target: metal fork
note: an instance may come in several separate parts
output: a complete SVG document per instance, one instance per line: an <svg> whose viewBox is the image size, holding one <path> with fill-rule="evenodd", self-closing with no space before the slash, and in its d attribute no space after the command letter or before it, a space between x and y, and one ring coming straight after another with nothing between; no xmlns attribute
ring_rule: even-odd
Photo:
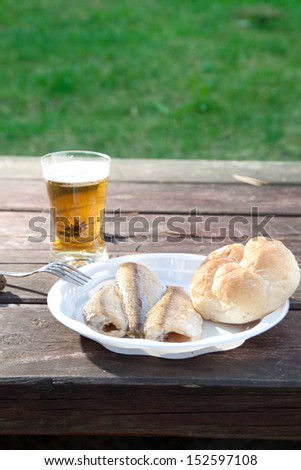
<svg viewBox="0 0 301 470"><path fill-rule="evenodd" d="M50 273L59 277L60 278L70 282L77 285L84 285L92 279L82 272L72 266L65 264L61 262L53 262L42 267L38 269L28 272L18 272L0 271L0 275L16 277L24 277L29 276L33 274L41 272L45 272Z"/></svg>

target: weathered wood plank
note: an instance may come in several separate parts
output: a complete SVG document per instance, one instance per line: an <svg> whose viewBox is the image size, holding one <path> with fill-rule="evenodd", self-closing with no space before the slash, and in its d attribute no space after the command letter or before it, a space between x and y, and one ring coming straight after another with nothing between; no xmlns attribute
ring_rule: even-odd
<svg viewBox="0 0 301 470"><path fill-rule="evenodd" d="M161 214L139 214L126 214L126 220L120 224L120 228L110 221L112 214L107 214L106 233L108 252L111 257L137 253L180 252L207 255L213 250L230 243L243 243L252 236L257 236L256 226L250 217L238 218L226 216L219 216L213 220L207 215L195 224L185 216L175 220L176 224L172 225L174 218L167 214L164 221ZM29 264L31 269L38 263L37 268L48 262L50 245L47 240L43 242L38 242L38 233L31 232L28 228L28 221L36 214L24 212L17 215L11 212L1 212L0 245L7 248L0 250L0 269L27 271ZM53 277L45 274L23 279L8 278L9 285L4 293L0 294L0 303L12 302L17 303L26 302L41 303L46 302L45 295L53 283ZM265 226L268 236L281 240L295 255L301 265L301 217L273 217ZM291 299L293 309L301 307L301 285ZM47 227L49 222L48 216L45 212L44 216L47 220L44 226ZM29 241L27 237L33 237L37 242Z"/></svg>
<svg viewBox="0 0 301 470"><path fill-rule="evenodd" d="M204 255L208 255L213 249L216 249L232 242L230 239L216 240L213 245L210 239L204 239L201 243L196 243L192 240L184 240L179 247L172 243L166 242L166 238L160 238L158 242L153 243L148 241L133 240L129 243L121 242L117 244L113 243L107 243L110 258L111 257L135 253L163 253L161 252L172 253L178 252L185 253L192 253ZM45 244L38 249L29 251L27 248L17 250L15 247L11 246L6 249L0 249L1 266L5 270L5 265L14 263L21 266L22 264L31 265L36 263L43 264L49 262L49 247ZM299 242L282 239L287 247L292 250L300 265L301 255L301 250Z"/></svg>
<svg viewBox="0 0 301 470"><path fill-rule="evenodd" d="M164 435L242 438L301 438L301 425L300 421L301 397L300 351L299 336L301 312L290 312L286 318L273 329L244 343L239 349L197 357L183 361L165 361L154 358L116 355L98 344L80 336L63 326L53 318L45 306L9 306L0 309L1 346L0 379L0 434L53 434L82 433L144 435ZM145 402L148 408L145 415Z"/></svg>
<svg viewBox="0 0 301 470"><path fill-rule="evenodd" d="M48 290L57 279L46 274L12 282L0 296L0 434L50 434L85 433L144 435L202 436L209 437L301 439L301 368L299 339L301 331L301 290L297 291L292 301L292 308L284 320L274 328L245 342L239 349L202 356L183 361L166 361L154 358L117 355L70 330L55 320L45 304ZM119 208L127 215L127 221L118 234L112 220L106 227L110 256L139 252L181 252L207 254L215 248L251 235L254 225L250 218L251 206L258 206L261 214L281 214L268 222L269 235L282 240L301 261L300 225L301 209L300 164L266 165L214 163L206 168L207 162L175 162L141 161L122 161L113 163L107 208L110 213ZM0 267L23 269L48 262L48 242L39 243L29 242L28 236L32 234L27 225L31 217L45 215L40 211L48 207L45 187L41 178L38 160L11 159L0 158ZM272 185L254 187L233 181L233 172L268 180ZM180 243L174 230L179 225L170 226L171 215L185 214L183 225L184 236ZM197 206L201 215L208 214L199 226L193 227L188 222L189 211ZM146 221L146 226L133 225L136 215ZM168 215L156 228L157 217ZM231 214L240 217L234 226ZM145 414L145 402L149 408Z"/></svg>
<svg viewBox="0 0 301 470"><path fill-rule="evenodd" d="M209 160L191 160L183 159L179 160L171 159L166 160L150 159L123 159L113 158L112 161L110 180L115 181L154 182L176 182L180 183L184 182L195 183L230 183L234 184L239 182L232 176L236 174L261 179L266 181L271 184L295 184L299 185L301 180L301 162L285 162L235 161ZM39 157L5 156L0 156L0 179L5 178L13 179L17 178L24 179L41 179L42 175L40 165Z"/></svg>
<svg viewBox="0 0 301 470"><path fill-rule="evenodd" d="M300 409L301 405L300 394L294 391L288 390L281 392L274 390L251 392L243 389L223 388L218 391L214 388L192 389L176 386L117 386L102 386L90 384L84 387L75 384L64 386L53 381L51 384L44 381L36 388L23 386L7 387L6 394L12 393L16 398L0 400L0 407L2 420L0 432L6 434L89 434L143 436L181 436L219 438L300 439ZM73 395L76 386L76 397Z"/></svg>
<svg viewBox="0 0 301 470"><path fill-rule="evenodd" d="M161 250L166 251L180 251L206 254L219 247L231 243L245 243L249 238L260 235L277 239L283 241L296 255L297 259L301 261L301 217L286 217L278 216L270 217L226 216L222 215L193 217L179 215L175 217L170 214L149 214L137 213L107 214L105 222L105 237L111 254L122 252L144 251L148 249L153 252ZM17 214L13 212L1 211L0 240L1 262L42 262L40 258L36 258L38 252L48 252L50 246L49 241L50 229L48 213L21 212ZM32 224L35 217L40 217L33 228ZM6 253L14 253L15 249L15 253L11 259ZM35 231L39 226L44 232ZM25 260L20 254L24 251ZM29 251L25 257L25 250ZM154 248L158 245L158 250Z"/></svg>
<svg viewBox="0 0 301 470"><path fill-rule="evenodd" d="M190 239L199 246L202 242L211 241L214 250L214 244L228 240L234 243L244 243L251 237L260 235L281 240L301 243L301 216L262 216L255 213L252 217L236 215L231 216L214 214L214 216L206 215L192 215L154 214L134 212L114 213L107 212L105 217L104 230L107 239L120 245L135 242L147 242L165 241L172 244L176 247L181 245L184 240ZM48 242L51 234L49 212L19 212L1 211L0 216L0 247L14 248L18 249L25 248L32 250L38 249L41 244L44 249L49 246Z"/></svg>
<svg viewBox="0 0 301 470"><path fill-rule="evenodd" d="M257 187L246 185L187 184L133 183L117 183L111 182L109 186L106 207L108 211L120 210L126 212L173 213L189 213L196 208L200 214L228 214L251 215L252 208L258 208L260 214L297 215L301 214L301 186L273 186ZM0 210L25 211L46 211L49 206L44 183L38 180L18 182L6 179L1 181L0 190Z"/></svg>
<svg viewBox="0 0 301 470"><path fill-rule="evenodd" d="M282 322L267 332L248 340L239 348L228 351L200 356L182 361L169 361L152 357L136 356L124 356L109 351L96 342L80 336L57 321L51 314L46 305L11 305L0 307L0 335L1 353L0 380L1 384L18 382L19 378L35 380L47 375L58 381L68 379L80 382L110 384L113 380L114 384L139 385L167 385L171 383L184 386L194 385L198 387L214 385L227 386L239 386L298 388L301 384L300 345L301 311L290 311Z"/></svg>

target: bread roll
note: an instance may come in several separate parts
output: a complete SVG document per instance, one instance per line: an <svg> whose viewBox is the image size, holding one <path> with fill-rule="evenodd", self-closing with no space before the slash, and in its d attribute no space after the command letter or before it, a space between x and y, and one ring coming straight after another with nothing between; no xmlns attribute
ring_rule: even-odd
<svg viewBox="0 0 301 470"><path fill-rule="evenodd" d="M284 246L282 242L259 237L249 240L246 245L236 244L226 246L211 253L194 274L191 285L191 298L195 309L206 319L218 322L241 324L260 319L269 313L278 308L294 293L300 281L300 270L292 252Z"/></svg>

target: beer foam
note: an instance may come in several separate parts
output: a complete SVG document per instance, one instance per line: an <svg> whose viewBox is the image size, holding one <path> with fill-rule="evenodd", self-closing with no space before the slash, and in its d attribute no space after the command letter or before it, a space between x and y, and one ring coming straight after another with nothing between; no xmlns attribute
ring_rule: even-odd
<svg viewBox="0 0 301 470"><path fill-rule="evenodd" d="M104 180L109 177L109 164L105 162L74 160L68 160L70 161L56 162L49 166L43 168L43 175L46 180L59 183L72 184L87 183Z"/></svg>

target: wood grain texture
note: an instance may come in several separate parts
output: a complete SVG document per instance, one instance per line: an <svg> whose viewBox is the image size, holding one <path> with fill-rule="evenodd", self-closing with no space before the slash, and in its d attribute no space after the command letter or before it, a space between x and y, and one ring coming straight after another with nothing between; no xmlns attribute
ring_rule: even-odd
<svg viewBox="0 0 301 470"><path fill-rule="evenodd" d="M0 323L1 365L0 384L17 382L23 378L24 383L29 379L37 382L45 376L70 381L107 384L111 383L133 385L164 385L179 384L187 386L207 386L211 385L249 387L253 386L266 388L273 385L276 389L289 387L298 391L301 384L300 365L297 360L300 353L300 329L301 311L290 311L282 322L270 330L245 342L240 348L192 358L181 361L169 361L151 357L118 355L107 350L99 344L81 336L64 326L52 316L46 305L2 305L0 307ZM256 361L250 360L256 350Z"/></svg>
<svg viewBox="0 0 301 470"><path fill-rule="evenodd" d="M295 246L297 259L300 254L301 230L301 216L266 216L262 215L246 216L236 215L232 216L218 215L202 215L196 216L153 213L152 214L135 211L130 213L124 212L119 214L107 212L105 219L104 229L106 241L110 244L111 250L115 244L121 251L125 251L122 246L131 253L131 243L153 244L165 242L167 246L172 245L178 252L185 244L197 245L200 249L203 244L207 246L211 245L211 251L217 247L230 243L245 243L250 237L261 236L276 238L291 246ZM0 214L0 251L4 246L8 249L23 250L29 250L34 258L36 251L50 250L49 238L51 233L49 217L48 213L23 212L17 213L3 210ZM1 257L0 262L4 262Z"/></svg>
<svg viewBox="0 0 301 470"><path fill-rule="evenodd" d="M106 208L109 212L119 210L127 212L167 213L171 214L188 213L196 208L199 214L228 214L251 215L252 208L258 207L260 214L285 215L299 215L301 208L301 186L271 186L257 187L241 184L234 185L224 184L200 184L176 183L172 184L164 183L138 183L110 182L108 188ZM39 180L28 181L24 180L19 181L3 179L0 186L0 210L23 211L32 211L39 212L48 210L49 204L44 183Z"/></svg>
<svg viewBox="0 0 301 470"><path fill-rule="evenodd" d="M0 399L0 412L2 417L1 430L7 434L85 434L143 436L175 436L219 438L241 438L300 439L300 396L293 390L288 389L277 394L274 389L258 390L255 394L241 388L224 387L222 395L215 387L193 388L178 386L125 386L88 384L82 385L77 383L69 384L54 380L49 382L45 380L37 385L30 382L26 384L21 383L14 386L2 386L3 392L10 393L12 397L9 401ZM18 403L22 399L22 413L18 412ZM289 409L290 413L285 412L285 408ZM27 422L31 422L30 429ZM23 391L22 397L19 390Z"/></svg>
<svg viewBox="0 0 301 470"><path fill-rule="evenodd" d="M195 183L230 183L234 184L239 182L232 176L236 174L265 180L270 184L300 184L301 174L301 162L280 162L272 161L268 162L252 161L195 160L175 160L171 159L167 160L147 159L123 159L113 158L111 166L111 170L110 177L111 181L155 182L180 183L184 182ZM41 179L42 175L39 157L5 156L0 156L0 179L8 178L11 179Z"/></svg>
<svg viewBox="0 0 301 470"><path fill-rule="evenodd" d="M117 355L68 329L52 316L46 305L48 291L57 279L47 274L21 279L10 278L5 291L0 292L0 434L81 434L218 437L222 438L301 439L301 286L291 299L291 308L284 320L271 330L247 341L240 348L179 361L169 361L151 357ZM233 242L244 242L248 237L256 235L262 220L267 216L265 227L271 237L282 240L301 263L301 164L250 164L246 162L164 162L142 161L138 172L137 162L121 161L114 166L107 201L106 239L110 257L137 253L180 252L206 255L215 249ZM48 200L36 159L0 158L0 269L27 270L48 263L49 241L30 241L29 236L38 236L28 227L34 217L44 217L46 229L48 222ZM256 187L232 181L233 172L268 180L269 186ZM126 219L118 231L115 211L119 208ZM190 211L196 207L203 220L189 220ZM251 210L252 205L259 207L259 219Z"/></svg>
<svg viewBox="0 0 301 470"><path fill-rule="evenodd" d="M133 254L167 252L171 253L178 252L207 255L214 250L231 243L245 243L250 237L258 235L258 230L264 229L270 237L281 240L294 254L301 266L301 217L291 217L275 216L271 218L266 218L266 226L264 217L254 218L243 216L202 216L197 218L188 216L181 216L175 219L173 215L151 214L134 212L121 214L124 219L119 228L114 221L119 219L113 214L108 212L105 227L108 252L111 257ZM36 212L23 212L19 213L5 211L1 212L0 240L0 246L6 246L6 250L0 249L0 270L22 271L41 266L49 261L49 253L50 245L47 240L39 242L40 233L32 232L28 227L29 221L36 216ZM46 274L21 279L8 278L8 286L5 292L0 293L0 303L21 302L32 302L39 303L45 301L45 294L53 283L53 277ZM301 285L291 299L293 308L301 308ZM43 224L39 222L39 226L49 231L49 218L47 213L41 213L45 220ZM35 241L30 241L28 237L32 237ZM24 266L19 260L23 260Z"/></svg>
<svg viewBox="0 0 301 470"><path fill-rule="evenodd" d="M81 433L148 435L166 434L211 437L248 437L301 438L300 432L301 380L298 361L300 350L298 330L301 318L301 311L289 313L284 321L268 332L247 341L239 349L207 355L181 361L167 361L150 357L121 356L108 351L98 344L80 336L55 320L45 306L10 306L0 309L1 349L0 402L0 433L7 434L29 433L48 434ZM251 359L256 350L256 362Z"/></svg>

